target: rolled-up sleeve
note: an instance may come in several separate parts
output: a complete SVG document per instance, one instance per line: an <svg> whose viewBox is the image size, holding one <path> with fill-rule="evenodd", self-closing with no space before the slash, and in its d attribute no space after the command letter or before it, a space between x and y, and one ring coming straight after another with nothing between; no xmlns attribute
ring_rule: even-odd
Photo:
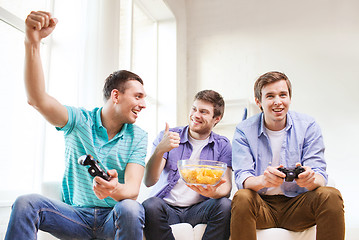
<svg viewBox="0 0 359 240"><path fill-rule="evenodd" d="M222 139L221 150L221 152L218 157L218 161L219 161L223 162L227 164L227 167L232 168L232 149L230 141L226 138L227 139Z"/></svg>
<svg viewBox="0 0 359 240"><path fill-rule="evenodd" d="M303 145L302 156L302 165L306 166L310 166L314 172L322 175L325 179L327 184L328 178L326 171L326 162L324 156L324 152L325 148L323 138L320 127L316 122L312 122L308 127L305 136L305 140Z"/></svg>
<svg viewBox="0 0 359 240"><path fill-rule="evenodd" d="M248 141L243 131L242 132L237 125L234 135L232 143L232 164L235 176L235 181L238 189L243 189L243 183L248 177L255 176L255 163L251 151Z"/></svg>

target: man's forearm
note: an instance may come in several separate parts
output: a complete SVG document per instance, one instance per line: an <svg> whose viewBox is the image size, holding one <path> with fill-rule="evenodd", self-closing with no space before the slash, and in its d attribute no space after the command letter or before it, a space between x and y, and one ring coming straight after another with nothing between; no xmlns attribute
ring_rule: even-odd
<svg viewBox="0 0 359 240"><path fill-rule="evenodd" d="M41 103L41 98L46 94L45 89L45 85L44 76L41 59L40 52L40 44L36 43L32 43L25 41L25 73L24 73L26 93L27 93L28 102L35 107Z"/></svg>
<svg viewBox="0 0 359 240"><path fill-rule="evenodd" d="M154 152L150 158L146 166L145 175L145 185L148 187L152 186L157 182L164 167L165 161L163 158L163 155L164 153L160 151L156 148Z"/></svg>
<svg viewBox="0 0 359 240"><path fill-rule="evenodd" d="M210 198L218 199L224 197L229 197L231 192L232 186L232 184L227 182L225 183L218 188L215 194Z"/></svg>
<svg viewBox="0 0 359 240"><path fill-rule="evenodd" d="M139 189L140 187L134 184L124 184L118 183L118 186L113 192L110 196L112 198L117 201L120 201L126 199L131 199L136 200L139 194Z"/></svg>
<svg viewBox="0 0 359 240"><path fill-rule="evenodd" d="M259 175L261 176L256 176L248 177L243 183L243 188L248 189L250 189L257 192L258 191L263 188L264 188L263 181L262 179L263 175Z"/></svg>
<svg viewBox="0 0 359 240"><path fill-rule="evenodd" d="M310 184L312 185L305 187L310 191L315 190L317 188L323 186L325 186L325 180L323 176L321 174L315 173L315 179L313 183L314 184Z"/></svg>

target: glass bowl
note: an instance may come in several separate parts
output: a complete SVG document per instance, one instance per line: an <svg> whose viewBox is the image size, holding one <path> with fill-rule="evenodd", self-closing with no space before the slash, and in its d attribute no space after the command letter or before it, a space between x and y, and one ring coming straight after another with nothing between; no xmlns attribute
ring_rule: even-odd
<svg viewBox="0 0 359 240"><path fill-rule="evenodd" d="M227 164L219 161L209 160L190 160L179 160L177 163L180 175L182 179L186 184L191 185L210 185L214 186L220 181L224 174L227 168Z"/></svg>

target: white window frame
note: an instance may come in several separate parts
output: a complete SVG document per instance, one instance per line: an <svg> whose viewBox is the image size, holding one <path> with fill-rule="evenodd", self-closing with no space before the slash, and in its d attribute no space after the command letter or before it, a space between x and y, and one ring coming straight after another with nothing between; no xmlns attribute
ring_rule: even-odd
<svg viewBox="0 0 359 240"><path fill-rule="evenodd" d="M133 51L133 17L134 5L141 9L146 16L154 22L154 30L156 38L156 42L154 47L156 52L156 60L155 83L151 82L150 84L156 84L156 94L153 96L148 94L146 101L155 105L156 125L150 128L154 130L155 134L149 134L147 160L151 155L152 142L158 133L163 130L166 122L170 123L170 127L175 127L177 124L177 98L176 83L177 79L176 74L176 21L173 14L165 4L163 0L156 0L152 1L142 0L129 0L129 8L130 14L127 28L130 28L130 34L131 38L128 43L129 48L128 48L126 53L128 60L128 70L133 71ZM170 39L172 44L169 50L160 45L160 41L168 43L168 39ZM164 53L172 52L170 58L163 57ZM145 90L148 83L145 80ZM141 122L141 117L136 121ZM171 69L165 73L165 69ZM165 31L169 29L171 30L169 32Z"/></svg>
<svg viewBox="0 0 359 240"><path fill-rule="evenodd" d="M0 7L0 20L11 26L24 33L25 31L25 25L22 19L19 18L19 17L8 11L2 7Z"/></svg>
<svg viewBox="0 0 359 240"><path fill-rule="evenodd" d="M27 191L20 190L15 187L10 192L8 191L4 192L0 187L0 207L8 207L12 205L16 197L25 193L30 192L39 192L41 188L42 179L43 173L44 160L43 155L44 151L40 148L45 144L45 120L42 120L42 123L39 124L44 127L40 127L37 137L33 138L38 141L39 145L36 149L36 155L35 159L34 166L28 166L30 171L33 171L32 184L32 188ZM4 8L0 6L0 21L25 34L25 23L23 19ZM42 54L45 61L49 59L50 53L51 43L51 39L46 41L42 41L43 54ZM53 0L46 2L47 6L45 7L53 7ZM10 153L13 154L19 154L19 157L26 158L26 153ZM44 66L44 71L45 75L48 74L48 68ZM8 169L5 165L4 168L13 171L16 169ZM20 111L19 113L19 117L22 117Z"/></svg>

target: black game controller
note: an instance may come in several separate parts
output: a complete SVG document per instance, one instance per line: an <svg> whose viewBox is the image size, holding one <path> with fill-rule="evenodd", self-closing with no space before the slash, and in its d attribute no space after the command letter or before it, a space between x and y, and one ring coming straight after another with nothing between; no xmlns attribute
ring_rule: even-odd
<svg viewBox="0 0 359 240"><path fill-rule="evenodd" d="M278 170L282 172L286 175L285 180L287 182L291 182L296 178L298 178L298 175L306 170L303 167L299 166L297 166L297 167L293 169L289 169L282 167L278 168Z"/></svg>
<svg viewBox="0 0 359 240"><path fill-rule="evenodd" d="M95 160L92 156L88 154L89 155L84 155L82 156L78 159L78 163L85 166L88 165L90 165L89 169L88 167L88 171L92 177L98 176L108 181L109 181L111 177L98 165L99 161Z"/></svg>

